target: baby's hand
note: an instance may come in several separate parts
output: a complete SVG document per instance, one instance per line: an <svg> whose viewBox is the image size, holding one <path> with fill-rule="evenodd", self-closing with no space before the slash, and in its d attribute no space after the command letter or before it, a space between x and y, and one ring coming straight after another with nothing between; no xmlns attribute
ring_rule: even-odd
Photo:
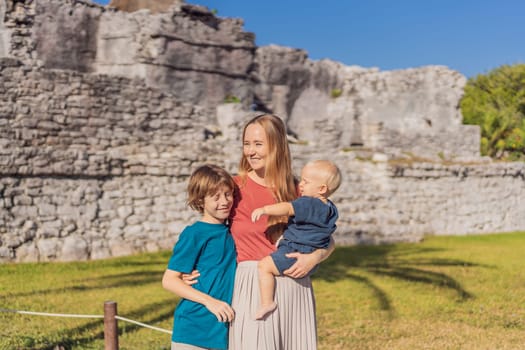
<svg viewBox="0 0 525 350"><path fill-rule="evenodd" d="M258 208L253 211L251 216L252 222L256 222L261 216L265 214L264 209L265 208Z"/></svg>

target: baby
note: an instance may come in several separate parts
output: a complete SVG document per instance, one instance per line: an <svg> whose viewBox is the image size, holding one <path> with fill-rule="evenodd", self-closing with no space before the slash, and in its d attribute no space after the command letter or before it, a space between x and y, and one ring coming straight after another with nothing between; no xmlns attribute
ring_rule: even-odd
<svg viewBox="0 0 525 350"><path fill-rule="evenodd" d="M327 160L315 160L306 164L301 173L301 180L299 184L300 197L291 202L282 202L256 209L252 212L252 222L258 220L262 215L281 216L290 216L288 226L278 244L278 248L275 252L259 261L258 266L261 301L260 307L256 313L255 319L260 320L276 309L277 305L274 301L275 276L282 275L284 270L288 269L295 263L296 259L286 257L286 254L294 252L309 253L319 248L327 248L329 244L331 235L335 230L338 217L338 210L328 197L336 191L341 182L341 172L335 164Z"/></svg>

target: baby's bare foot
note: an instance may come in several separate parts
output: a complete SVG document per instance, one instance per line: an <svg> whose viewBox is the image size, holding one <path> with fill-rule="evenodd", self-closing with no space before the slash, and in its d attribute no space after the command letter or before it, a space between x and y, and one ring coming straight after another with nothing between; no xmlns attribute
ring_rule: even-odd
<svg viewBox="0 0 525 350"><path fill-rule="evenodd" d="M261 305L257 312L256 313L255 318L256 320L260 320L264 318L265 316L273 311L277 308L277 305L274 301L273 303L266 305Z"/></svg>

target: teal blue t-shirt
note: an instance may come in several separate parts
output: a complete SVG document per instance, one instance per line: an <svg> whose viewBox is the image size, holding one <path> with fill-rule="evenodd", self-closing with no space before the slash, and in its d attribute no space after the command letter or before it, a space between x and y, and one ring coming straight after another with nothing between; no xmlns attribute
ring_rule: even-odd
<svg viewBox="0 0 525 350"><path fill-rule="evenodd" d="M236 266L236 253L233 239L227 226L223 224L212 224L199 221L184 229L173 249L173 253L168 263L168 269L179 272L186 273L197 270L201 273L197 283L193 287L215 298L231 304ZM206 348L228 349L228 323L218 321L216 317L203 305L183 298L177 306L174 313L174 323L172 337L172 342L178 342Z"/></svg>

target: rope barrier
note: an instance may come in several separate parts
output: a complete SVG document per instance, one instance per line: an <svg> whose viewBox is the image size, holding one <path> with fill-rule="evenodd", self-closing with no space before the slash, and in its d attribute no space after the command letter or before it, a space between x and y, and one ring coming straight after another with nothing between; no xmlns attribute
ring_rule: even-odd
<svg viewBox="0 0 525 350"><path fill-rule="evenodd" d="M89 315L69 314L49 313L41 312L25 311L9 309L5 309L1 308L0 312L15 313L29 315L43 316L60 317L83 318L104 318L104 315ZM162 332L172 334L172 331L152 326L136 321L120 316L116 315L115 318L123 321L139 325L148 328Z"/></svg>
<svg viewBox="0 0 525 350"><path fill-rule="evenodd" d="M86 315L68 314L48 313L42 312L38 312L26 311L7 309L0 309L1 312L5 312L22 314L31 315L43 316L60 317L82 318L104 318L104 316L102 315Z"/></svg>
<svg viewBox="0 0 525 350"><path fill-rule="evenodd" d="M172 334L172 331L152 326L136 321L119 316L115 316L115 318L120 320L135 324L148 328L162 332L170 334Z"/></svg>

